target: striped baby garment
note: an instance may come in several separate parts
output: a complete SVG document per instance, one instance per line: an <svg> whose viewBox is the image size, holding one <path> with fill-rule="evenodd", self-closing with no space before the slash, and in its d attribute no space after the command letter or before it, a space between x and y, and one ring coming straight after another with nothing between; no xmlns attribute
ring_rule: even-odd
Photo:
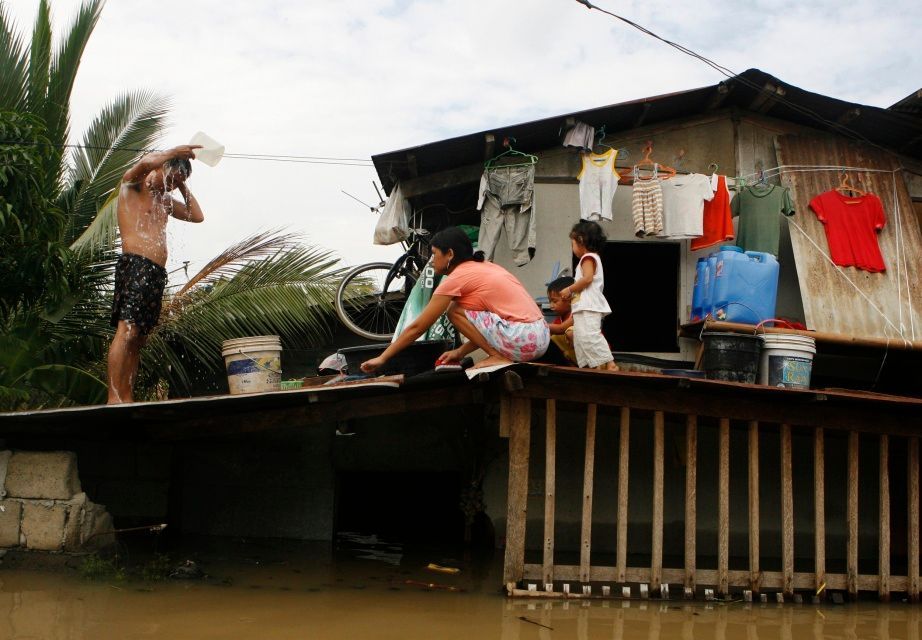
<svg viewBox="0 0 922 640"><path fill-rule="evenodd" d="M641 237L659 234L663 231L663 203L661 182L658 178L643 180L635 179L633 186L632 207L632 213L635 235Z"/></svg>

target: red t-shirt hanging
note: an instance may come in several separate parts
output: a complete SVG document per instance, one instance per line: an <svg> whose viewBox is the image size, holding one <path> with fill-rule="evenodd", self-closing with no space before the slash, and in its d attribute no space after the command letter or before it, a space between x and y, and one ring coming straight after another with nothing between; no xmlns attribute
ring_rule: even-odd
<svg viewBox="0 0 922 640"><path fill-rule="evenodd" d="M840 266L852 266L871 272L884 272L886 268L878 243L877 234L885 225L885 215L881 201L876 195L871 193L858 197L849 197L835 190L830 190L815 197L810 203L810 207L824 225L831 257L834 263Z"/></svg>
<svg viewBox="0 0 922 640"><path fill-rule="evenodd" d="M697 250L733 240L734 236L729 192L727 186L725 176L717 176L716 185L712 178L714 188L713 199L704 201L703 216L703 235L691 241L691 250Z"/></svg>

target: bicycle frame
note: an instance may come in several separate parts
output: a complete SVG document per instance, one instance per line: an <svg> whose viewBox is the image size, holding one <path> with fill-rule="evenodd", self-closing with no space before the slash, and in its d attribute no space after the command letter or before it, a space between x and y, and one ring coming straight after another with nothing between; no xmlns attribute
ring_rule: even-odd
<svg viewBox="0 0 922 640"><path fill-rule="evenodd" d="M406 277L406 293L408 294L415 284L420 272L428 261L424 260L419 250L420 245L423 243L422 235L414 233L412 241L406 245L407 249L401 256L396 259L385 280L383 291L388 291L391 283L395 278L402 275Z"/></svg>

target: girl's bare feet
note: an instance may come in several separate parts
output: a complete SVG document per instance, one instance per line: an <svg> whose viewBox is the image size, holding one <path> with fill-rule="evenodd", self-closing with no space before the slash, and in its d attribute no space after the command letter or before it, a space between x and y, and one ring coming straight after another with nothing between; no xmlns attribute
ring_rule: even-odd
<svg viewBox="0 0 922 640"><path fill-rule="evenodd" d="M616 371L614 372L621 371L617 364L614 363L614 361L610 361L598 367L599 370L608 371Z"/></svg>

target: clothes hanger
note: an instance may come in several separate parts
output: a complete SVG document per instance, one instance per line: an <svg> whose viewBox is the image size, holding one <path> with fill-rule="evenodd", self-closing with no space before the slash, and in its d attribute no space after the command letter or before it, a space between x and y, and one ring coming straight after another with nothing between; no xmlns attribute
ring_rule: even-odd
<svg viewBox="0 0 922 640"><path fill-rule="evenodd" d="M616 150L619 159L625 159L630 156L630 151L626 148L617 149L608 144L605 143L605 139L607 138L606 125L602 125L597 132L596 135L599 139L593 147L592 152L597 155L601 155L607 152L603 151L596 151L596 148L601 147L608 150Z"/></svg>
<svg viewBox="0 0 922 640"><path fill-rule="evenodd" d="M636 179L644 180L648 180L659 176L661 171L666 174L662 179L667 179L676 175L676 170L672 167L660 164L651 158L653 147L652 141L648 141L645 147L642 159L633 165L633 171ZM655 175L644 178L638 175L641 170L653 171Z"/></svg>
<svg viewBox="0 0 922 640"><path fill-rule="evenodd" d="M602 125L596 133L598 140L594 145L592 151L598 155L605 152L601 151L596 151L596 148L601 147L609 150L614 149L609 145L604 143L604 141L607 136L606 130L606 126Z"/></svg>
<svg viewBox="0 0 922 640"><path fill-rule="evenodd" d="M707 169L709 173L714 174L716 174L719 169L719 164L715 162L713 162L709 164Z"/></svg>
<svg viewBox="0 0 922 640"><path fill-rule="evenodd" d="M485 169L513 167L535 165L538 161L538 157L534 155L525 153L514 149L515 138L511 137L506 137L503 141L503 146L507 147L507 150L487 160L484 164ZM520 161L507 164L497 165L496 161L504 157L513 157Z"/></svg>
<svg viewBox="0 0 922 640"><path fill-rule="evenodd" d="M851 185L847 171L843 171L840 183L834 190L845 195L853 195L856 197L863 197L868 193Z"/></svg>

